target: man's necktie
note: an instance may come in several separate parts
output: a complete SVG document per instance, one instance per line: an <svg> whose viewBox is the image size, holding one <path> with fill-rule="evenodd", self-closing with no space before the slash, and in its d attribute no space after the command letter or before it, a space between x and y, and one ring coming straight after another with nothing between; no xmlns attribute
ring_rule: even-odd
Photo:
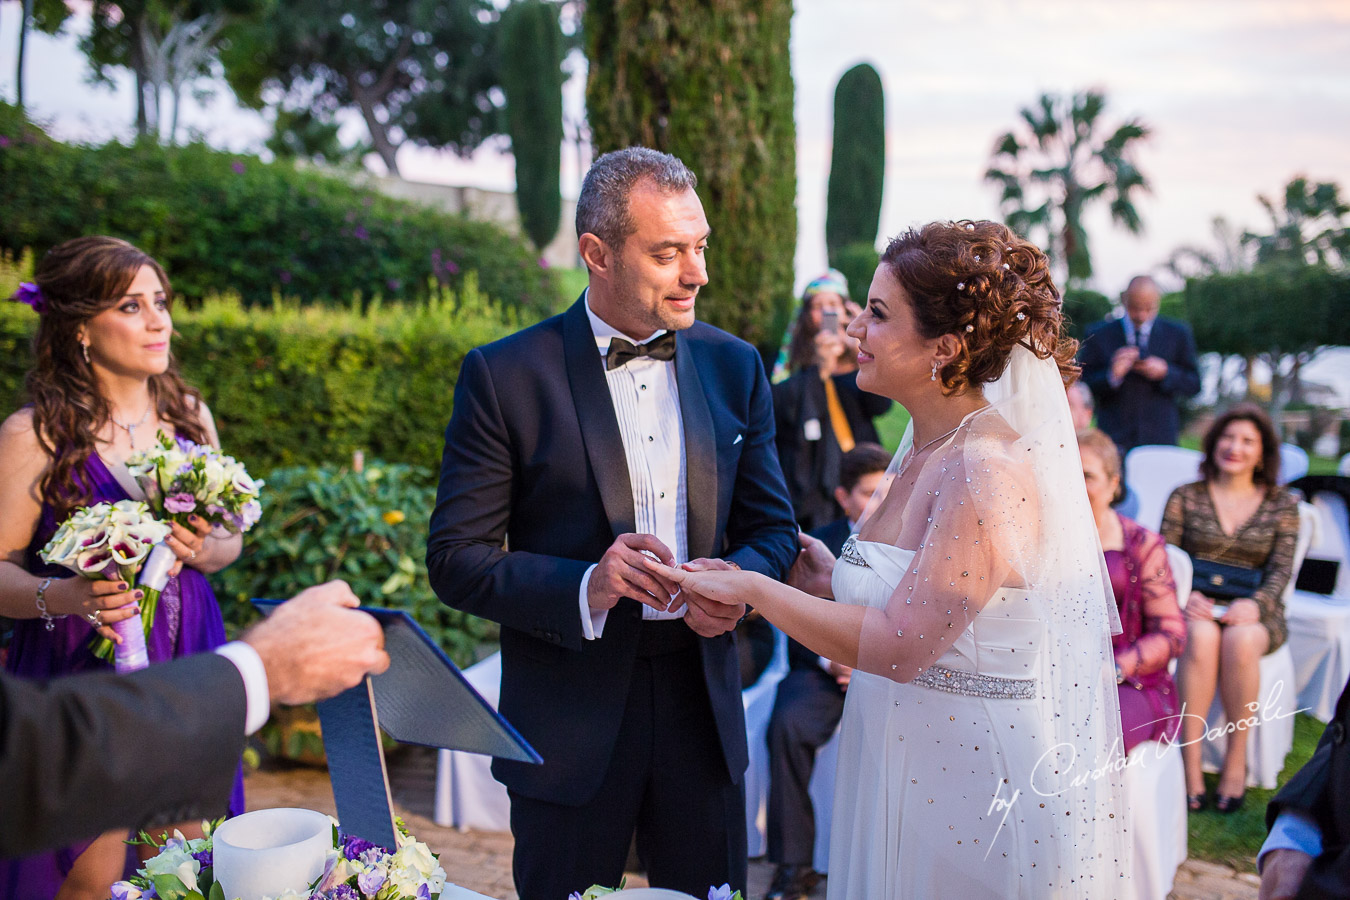
<svg viewBox="0 0 1350 900"><path fill-rule="evenodd" d="M621 367L632 360L641 357L648 357L662 361L669 361L674 358L676 349L676 334L669 331L646 343L636 345L621 338L612 338L606 357L606 371Z"/></svg>

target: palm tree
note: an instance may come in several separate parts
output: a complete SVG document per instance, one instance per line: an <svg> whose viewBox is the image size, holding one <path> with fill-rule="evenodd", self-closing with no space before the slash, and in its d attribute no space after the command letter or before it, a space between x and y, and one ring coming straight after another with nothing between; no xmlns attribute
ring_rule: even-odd
<svg viewBox="0 0 1350 900"><path fill-rule="evenodd" d="M1257 197L1270 219L1270 233L1245 232L1242 237L1243 244L1255 247L1257 264L1284 263L1296 266L1321 265L1338 270L1350 262L1350 204L1341 199L1339 185L1333 182L1312 182L1300 174L1285 186L1282 208L1263 195Z"/></svg>
<svg viewBox="0 0 1350 900"><path fill-rule="evenodd" d="M1131 158L1134 146L1151 132L1135 118L1120 125L1104 140L1099 119L1107 101L1103 93L1088 90L1069 97L1042 94L1037 105L1020 110L1025 128L1005 133L997 140L985 179L1001 186L1000 207L1008 226L1031 239L1038 237L1069 285L1082 285L1093 273L1084 216L1085 209L1100 199L1108 199L1112 220L1136 235L1144 228L1132 197L1150 186Z"/></svg>

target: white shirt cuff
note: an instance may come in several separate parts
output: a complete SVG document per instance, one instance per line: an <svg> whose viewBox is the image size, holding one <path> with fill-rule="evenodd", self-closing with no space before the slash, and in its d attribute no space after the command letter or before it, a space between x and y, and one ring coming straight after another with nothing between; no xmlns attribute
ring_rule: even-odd
<svg viewBox="0 0 1350 900"><path fill-rule="evenodd" d="M260 729L268 720L270 713L270 691L266 670L261 658L254 648L241 641L233 641L216 648L214 652L228 659L238 670L243 680L246 694L246 710L245 733L251 735Z"/></svg>
<svg viewBox="0 0 1350 900"><path fill-rule="evenodd" d="M1314 821L1302 813L1290 811L1284 811L1278 816L1258 854L1257 863L1260 872L1265 855L1273 850L1284 849L1297 850L1315 858L1322 854L1322 842L1320 829Z"/></svg>
<svg viewBox="0 0 1350 900"><path fill-rule="evenodd" d="M590 578L597 565L593 564L586 570L580 585L579 598L583 636L584 640L596 640L602 636L609 610L593 610L588 603L588 586Z"/></svg>
<svg viewBox="0 0 1350 900"><path fill-rule="evenodd" d="M827 673L831 673L831 661L829 658L822 656L818 656L818 663L821 669Z"/></svg>

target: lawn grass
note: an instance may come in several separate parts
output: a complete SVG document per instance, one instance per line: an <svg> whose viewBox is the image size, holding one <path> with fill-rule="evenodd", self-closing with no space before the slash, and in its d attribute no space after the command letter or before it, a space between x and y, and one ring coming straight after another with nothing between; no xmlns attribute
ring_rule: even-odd
<svg viewBox="0 0 1350 900"><path fill-rule="evenodd" d="M1266 805L1276 791L1248 787L1244 806L1237 812L1226 816L1211 809L1189 814L1189 858L1228 865L1240 872L1256 872L1256 855L1266 836L1265 817ZM1323 731L1324 724L1308 715L1300 713L1295 717L1294 742L1278 780L1282 786L1310 758ZM1217 786L1217 775L1205 775L1206 785L1212 795Z"/></svg>

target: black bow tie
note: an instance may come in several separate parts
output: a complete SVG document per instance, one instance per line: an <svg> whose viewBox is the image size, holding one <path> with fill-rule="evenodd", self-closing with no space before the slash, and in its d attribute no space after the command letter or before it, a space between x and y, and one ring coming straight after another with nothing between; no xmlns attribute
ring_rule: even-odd
<svg viewBox="0 0 1350 900"><path fill-rule="evenodd" d="M607 371L619 368L635 358L648 357L662 361L669 361L673 359L676 351L676 336L674 332L669 331L645 343L636 345L621 338L612 338L606 357L606 367Z"/></svg>

